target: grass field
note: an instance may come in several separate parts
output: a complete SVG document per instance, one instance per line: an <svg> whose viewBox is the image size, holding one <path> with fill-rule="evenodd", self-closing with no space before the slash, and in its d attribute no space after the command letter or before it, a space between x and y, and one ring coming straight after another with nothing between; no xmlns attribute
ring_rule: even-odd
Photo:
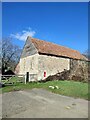
<svg viewBox="0 0 90 120"><path fill-rule="evenodd" d="M29 89L37 88L41 88L46 89L54 93L63 95L68 96L74 97L75 98L79 98L88 99L88 83L77 82L73 81L51 81L43 83L41 82L36 82L24 84L25 83L16 83L16 78L13 78L11 81L13 80L13 83L15 80L15 83L13 85L9 86L8 86L1 88L2 93L6 92L15 91ZM55 87L53 88L49 87L51 86ZM56 87L54 86L58 86L58 90Z"/></svg>

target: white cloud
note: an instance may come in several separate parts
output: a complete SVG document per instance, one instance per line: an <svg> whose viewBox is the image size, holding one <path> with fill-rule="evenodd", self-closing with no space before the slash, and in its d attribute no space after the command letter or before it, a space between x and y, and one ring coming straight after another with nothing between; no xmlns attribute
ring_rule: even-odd
<svg viewBox="0 0 90 120"><path fill-rule="evenodd" d="M29 35L30 36L33 37L34 36L36 32L34 31L30 28L26 29L28 30L23 30L23 31L18 33L12 34L10 36L19 40L25 41Z"/></svg>

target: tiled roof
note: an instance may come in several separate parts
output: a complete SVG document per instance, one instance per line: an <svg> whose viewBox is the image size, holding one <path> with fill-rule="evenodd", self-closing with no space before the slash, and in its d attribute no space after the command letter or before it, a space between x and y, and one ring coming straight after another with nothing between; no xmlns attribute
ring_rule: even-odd
<svg viewBox="0 0 90 120"><path fill-rule="evenodd" d="M86 60L86 56L85 58L84 56L80 54L80 52L66 47L62 46L49 42L42 40L41 40L34 38L28 37L28 39L30 39L38 51L38 53L40 53L50 55L61 56L75 59L81 59Z"/></svg>

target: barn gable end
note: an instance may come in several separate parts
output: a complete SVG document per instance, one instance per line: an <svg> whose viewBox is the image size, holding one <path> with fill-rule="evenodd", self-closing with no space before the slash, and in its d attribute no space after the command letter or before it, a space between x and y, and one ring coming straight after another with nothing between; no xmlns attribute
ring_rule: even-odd
<svg viewBox="0 0 90 120"><path fill-rule="evenodd" d="M36 74L37 76L38 72L38 52L34 45L30 39L30 36L29 39L27 38L26 42L23 49L20 59L19 66L20 66L19 70L19 74L26 74L26 72L29 72L31 74Z"/></svg>
<svg viewBox="0 0 90 120"><path fill-rule="evenodd" d="M28 37L27 39L22 52L21 57L22 58L33 55L38 53L38 52L34 45L30 39L30 36L28 40Z"/></svg>

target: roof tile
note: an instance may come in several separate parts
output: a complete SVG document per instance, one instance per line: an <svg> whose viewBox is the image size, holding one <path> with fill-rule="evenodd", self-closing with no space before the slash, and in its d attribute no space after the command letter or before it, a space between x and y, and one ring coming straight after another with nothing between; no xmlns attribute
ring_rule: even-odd
<svg viewBox="0 0 90 120"><path fill-rule="evenodd" d="M82 54L81 55L79 51L75 50L62 46L49 42L42 40L41 40L34 38L28 37L28 39L30 39L35 46L39 53L47 54L52 55L60 56L67 57L75 59L80 59L87 60L86 57L85 58Z"/></svg>

